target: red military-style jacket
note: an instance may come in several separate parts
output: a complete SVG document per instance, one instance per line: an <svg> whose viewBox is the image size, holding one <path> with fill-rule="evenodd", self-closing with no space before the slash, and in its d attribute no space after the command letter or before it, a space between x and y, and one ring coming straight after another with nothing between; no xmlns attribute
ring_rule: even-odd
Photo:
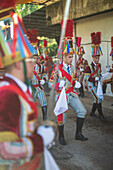
<svg viewBox="0 0 113 170"><path fill-rule="evenodd" d="M28 91L23 91L22 89L15 80L9 77L5 76L0 80L0 154L0 155L4 154L4 160L0 159L0 163L4 165L6 161L9 166L10 166L18 162L18 166L20 167L25 165L25 167L29 170L30 170L31 165L34 164L34 167L38 167L38 165L41 159L41 155L43 152L43 144L42 137L36 133L37 127L37 116L38 118L37 108L36 104L33 101L32 97ZM12 148L13 148L13 153L11 149L7 151L8 146ZM34 160L35 157L37 157L37 161ZM4 148L4 150L2 149L1 148Z"/></svg>
<svg viewBox="0 0 113 170"><path fill-rule="evenodd" d="M95 81L96 83L95 78L96 77L101 77L101 64L99 63L96 65L92 62L90 66L88 65L85 69L85 76L89 77L88 78L87 80L90 82L92 82L95 87Z"/></svg>

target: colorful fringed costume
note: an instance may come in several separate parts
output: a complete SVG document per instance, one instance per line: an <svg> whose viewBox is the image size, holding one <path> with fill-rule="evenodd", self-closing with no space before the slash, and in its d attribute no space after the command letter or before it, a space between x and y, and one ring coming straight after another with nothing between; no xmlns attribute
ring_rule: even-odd
<svg viewBox="0 0 113 170"><path fill-rule="evenodd" d="M75 68L71 65L70 66L70 76L68 73L66 65L65 66L63 62L63 67L61 63L59 66L57 71L56 67L54 68L49 81L49 87L53 87L54 85L54 81L56 76L57 78L57 82L55 87L56 89L56 101L58 100L61 90L61 88L59 86L60 81L63 77L65 81L65 86L66 94L68 102L69 105L74 109L77 114L77 117L81 117L84 118L86 113L86 111L79 99L78 96L78 95L75 89L74 90L75 81L77 80L75 72ZM64 124L66 121L67 113L63 113L59 115L58 116L57 118L58 124ZM80 108L77 108L77 104L79 103Z"/></svg>
<svg viewBox="0 0 113 170"><path fill-rule="evenodd" d="M105 119L102 112L102 105L101 103L103 99L102 84L101 80L100 82L102 76L101 73L101 64L99 62L99 58L102 54L102 51L100 46L101 40L101 34L100 32L94 33L95 32L91 33L92 45L93 43L92 48L92 53L93 61L90 66L87 66L85 70L85 78L86 86L89 90L93 96L94 100L94 101L90 115L90 116L95 117L96 117L95 113L96 109L98 110L99 114L99 118L100 120L104 120ZM101 96L99 96L99 94L101 91Z"/></svg>
<svg viewBox="0 0 113 170"><path fill-rule="evenodd" d="M49 80L50 76L54 66L53 62L51 58L52 57L47 56L49 55L47 53L44 59L44 70L47 75L46 78L47 76L47 80Z"/></svg>
<svg viewBox="0 0 113 170"><path fill-rule="evenodd" d="M47 106L47 102L43 86L40 84L40 80L42 79L46 81L45 74L46 73L42 73L43 65L38 63L35 65L33 72L32 83L32 84L35 88L35 91L33 92L33 96L36 102L36 98L38 98L42 107L45 106Z"/></svg>
<svg viewBox="0 0 113 170"><path fill-rule="evenodd" d="M0 83L0 102L1 100L0 109L0 161L0 167L4 167L6 166L9 168L16 169L23 168L21 167L22 165L24 169L30 169L33 165L33 169L34 169L39 166L42 157L43 149L43 142L41 136L35 133L37 125L37 107L33 101L32 97L31 96L27 91L27 86L18 80L14 79L14 78L7 74L2 80Z"/></svg>
<svg viewBox="0 0 113 170"><path fill-rule="evenodd" d="M58 68L55 66L52 72L51 76L49 80L49 86L51 89L54 85L55 80L56 78L56 83L55 87L56 91L56 101L58 100L61 90L61 88L59 86L60 81L63 79L65 80L65 86L66 94L68 102L69 105L74 109L77 114L77 118L78 117L84 118L86 113L86 111L83 105L78 97L78 95L74 87L75 86L75 82L77 79L77 77L75 69L73 65L72 64L68 65L63 62L59 64ZM73 56L74 52L72 38L65 38L63 43L62 56L71 55ZM59 114L57 118L58 124L64 124L66 122L66 118L67 114L65 113ZM79 107L76 106L79 105ZM67 70L68 69L70 70Z"/></svg>
<svg viewBox="0 0 113 170"><path fill-rule="evenodd" d="M95 77L99 76L100 78L101 76L101 65L99 62L97 65L93 62L92 61L91 65L86 67L85 72L85 80L87 85L86 89L87 87L92 94L94 98L94 102L97 103L101 103L101 99L99 99L99 97L97 95L97 89L98 83L99 82L95 81Z"/></svg>
<svg viewBox="0 0 113 170"><path fill-rule="evenodd" d="M77 51L78 59L76 61L76 65L77 75L78 79L81 84L81 87L79 89L80 93L79 96L84 97L84 90L83 86L84 72L85 68L88 64L87 60L84 59L83 56L85 54L85 50L84 49L81 45L81 37L76 37L76 43L78 48Z"/></svg>
<svg viewBox="0 0 113 170"><path fill-rule="evenodd" d="M94 103L101 103L101 99L99 99L99 97L97 95L97 91L98 81L95 80L95 77L97 77L101 78L101 64L99 63L97 64L93 62L92 61L91 65L86 67L85 72L85 79L87 86L85 87L89 89L89 90L92 94L94 98ZM100 45L101 41L101 34L100 32L94 33L95 32L91 33L92 47L91 45L92 51L92 57L94 57L102 55L102 50L99 49L101 49Z"/></svg>
<svg viewBox="0 0 113 170"><path fill-rule="evenodd" d="M37 63L34 68L33 72L32 81L32 85L34 86L33 97L36 102L36 99L37 97L41 105L42 109L43 116L43 120L46 120L47 118L47 103L46 96L44 91L44 87L42 86L41 81L43 81L45 85L46 79L46 74L44 73L44 69L43 64L44 58L42 55L38 56L37 57Z"/></svg>
<svg viewBox="0 0 113 170"><path fill-rule="evenodd" d="M67 113L63 111L67 110L67 105L71 106L72 109L77 113L77 117L75 139L78 140L84 141L88 140L82 133L82 129L84 121L85 116L87 111L86 110L79 98L77 93L75 89L76 86L77 88L77 83L79 84L81 83L77 82L77 78L75 69L72 65L73 56L75 52L72 36L73 36L73 20L67 20L66 30L65 37L62 41L62 49L60 49L60 45L59 47L58 54L59 57L61 54L61 59L58 66L56 65L53 70L49 82L49 86L50 88L54 88L55 86L56 94L56 107L59 101L59 106L56 108L59 110L58 107L62 107L60 108L64 107L60 105L60 99L62 92L63 89L64 91L64 97L62 94L63 100L65 99L66 109L61 109L60 113L58 110L57 119L57 121L59 133L59 143L62 145L66 145L66 143L64 135L64 125L66 121L67 115ZM63 20L61 23L63 24ZM71 23L71 27L70 25Z"/></svg>

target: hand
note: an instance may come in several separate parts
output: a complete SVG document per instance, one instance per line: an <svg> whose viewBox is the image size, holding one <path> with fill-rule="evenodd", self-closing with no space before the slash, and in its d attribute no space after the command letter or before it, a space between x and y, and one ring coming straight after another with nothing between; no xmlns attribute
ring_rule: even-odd
<svg viewBox="0 0 113 170"><path fill-rule="evenodd" d="M64 79L63 81L62 79L59 84L59 87L64 87L65 83Z"/></svg>
<svg viewBox="0 0 113 170"><path fill-rule="evenodd" d="M45 80L41 79L40 82L41 85L45 84Z"/></svg>
<svg viewBox="0 0 113 170"><path fill-rule="evenodd" d="M80 72L83 72L85 70L82 68L80 68Z"/></svg>
<svg viewBox="0 0 113 170"><path fill-rule="evenodd" d="M80 88L81 86L80 82L76 81L75 82L75 88Z"/></svg>
<svg viewBox="0 0 113 170"><path fill-rule="evenodd" d="M110 67L107 67L107 72L111 71L110 70Z"/></svg>
<svg viewBox="0 0 113 170"><path fill-rule="evenodd" d="M99 81L99 77L95 77L95 81Z"/></svg>
<svg viewBox="0 0 113 170"><path fill-rule="evenodd" d="M49 146L49 149L54 143L55 133L52 127L50 126L46 126L42 125L38 127L37 132L43 139L43 142L44 146L47 146L45 147Z"/></svg>

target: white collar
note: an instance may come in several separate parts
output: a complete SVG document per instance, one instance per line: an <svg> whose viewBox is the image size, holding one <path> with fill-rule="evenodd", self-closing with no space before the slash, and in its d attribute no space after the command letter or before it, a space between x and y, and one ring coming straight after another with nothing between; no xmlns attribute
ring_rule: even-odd
<svg viewBox="0 0 113 170"><path fill-rule="evenodd" d="M16 82L23 92L27 92L27 85L20 80L10 74L6 73L5 72L5 76L6 76L12 79Z"/></svg>
<svg viewBox="0 0 113 170"><path fill-rule="evenodd" d="M69 65L69 69L70 67L70 65L65 64L63 61L63 67L64 65L67 69Z"/></svg>

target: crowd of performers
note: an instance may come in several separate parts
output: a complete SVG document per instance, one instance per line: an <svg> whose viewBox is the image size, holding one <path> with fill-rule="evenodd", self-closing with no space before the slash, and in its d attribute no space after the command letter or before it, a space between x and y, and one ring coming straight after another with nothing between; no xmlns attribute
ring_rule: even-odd
<svg viewBox="0 0 113 170"><path fill-rule="evenodd" d="M81 44L81 37L76 37L77 51L75 50L73 40L72 42L72 37L68 38L65 35L61 52L61 57L56 65L54 64L46 51L44 56L40 51L38 52L29 42L24 33L24 26L21 17L13 12L11 14L11 20L14 24L13 29L13 39L9 38L5 39L6 34L3 29L0 29L0 66L2 74L0 80L0 152L0 169L22 169L33 170L42 168L42 166L46 166L46 170L59 169L53 158L51 158L51 169L47 163L47 152L49 152L47 148L52 146L56 138L56 132L58 127L59 136L58 140L61 145L66 145L64 132L65 123L67 119L67 110L60 112L56 115L56 119L57 127L54 122L48 121L47 106L48 105L43 85L46 83L51 88L55 90L56 94L55 100L56 104L60 99L62 90L65 89L66 101L67 105L71 106L74 112L77 116L76 121L75 140L86 141L89 139L82 134L82 129L87 111L79 97L84 97L84 90L85 88L90 91L94 98L94 102L91 111L90 116L97 117L95 113L96 109L99 111L99 119L103 121L105 118L102 111L102 102L103 98L102 85L102 81L104 86L108 83L111 83L111 88L113 85L113 76L110 80L103 81L104 76L101 72L101 65L99 61L102 51L100 46L101 40L100 42L101 32L91 34L92 46L92 62L90 65L87 60L83 58L85 51ZM42 116L44 121L39 125L37 120L38 118L37 105L36 104L38 99L42 108ZM75 53L79 56L76 62L76 66L72 66L73 57ZM108 73L113 72L113 68L106 71ZM110 54L113 60L113 48ZM81 93L77 95L77 87ZM113 47L113 37L110 45ZM45 159L45 164L42 163ZM59 108L61 108L61 101Z"/></svg>
<svg viewBox="0 0 113 170"><path fill-rule="evenodd" d="M89 139L82 134L82 129L84 122L85 116L87 112L79 97L84 97L84 89L85 89L91 93L94 99L94 103L92 103L92 108L90 114L90 116L94 117L100 117L98 118L102 121L106 119L102 111L103 89L104 86L104 94L105 92L105 88L107 83L111 83L111 91L113 92L112 88L113 84L112 81L112 77L109 79L105 80L104 75L102 75L101 64L100 62L99 64L100 56L104 54L102 54L101 45L100 47L101 39L101 34L100 32L94 33L94 31L91 35L92 47L91 45L92 53L92 61L90 65L87 60L82 57L86 53L82 45L81 47L81 37L76 37L76 40L77 50L75 51L73 44L72 38L65 38L63 42L62 56L59 60L59 64L54 64L54 67L50 76L47 82L49 88L54 88L56 92L55 102L57 103L63 87L65 87L65 89L67 100L68 105L71 106L77 115L76 124L75 140L78 140L85 141ZM41 76L39 69L37 65L38 64L42 62L43 63L44 59L42 56L35 56L37 59L37 63L34 68L35 70L38 69L37 71L38 75L37 80L40 83L38 84L33 86L38 87L35 92L34 90L34 95L38 98L40 102L42 107L43 119L47 119L47 103L46 96L44 93L43 85L46 81L45 69L42 69ZM66 143L64 135L64 127L67 117L67 112L62 112L56 116L57 126L58 124L59 138L59 143L63 145L66 145ZM76 66L72 66L73 56L76 51L77 58L76 62ZM107 69L107 73L106 75L113 72L113 69ZM95 114L96 109L98 110L99 116ZM113 49L112 44L113 38L111 38L111 46ZM113 56L113 51L111 51L110 56ZM36 79L37 74L35 72L35 79L34 77L35 81ZM77 87L79 90L79 94L77 94ZM37 89L40 87L40 90ZM43 65L44 68L44 64L41 65ZM79 85L77 84L80 83ZM40 95L37 94L39 93Z"/></svg>
<svg viewBox="0 0 113 170"><path fill-rule="evenodd" d="M47 103L45 99L44 93L42 86L46 80L38 75L37 70L38 70L40 74L40 62L38 62L37 51L30 43L25 35L25 29L22 21L22 17L13 12L13 8L5 9L5 13L5 14L8 13L8 21L13 23L13 28L10 30L13 31L13 38L10 37L10 33L7 37L7 29L0 27L0 67L1 71L0 83L0 169L3 170L9 169L14 170L26 169L29 170L43 169L50 170L54 169L59 170L59 168L54 159L50 153L48 149L53 145L56 137L57 128L54 122L50 121L42 122L38 123L38 117L37 102L34 102L35 97L39 98L42 108L43 115L43 119L47 119ZM1 9L2 17L4 13ZM32 98L32 93L36 92L36 96L34 93ZM36 58L35 59L34 54L36 54ZM36 75L36 78L32 77ZM31 82L33 85L32 87Z"/></svg>

